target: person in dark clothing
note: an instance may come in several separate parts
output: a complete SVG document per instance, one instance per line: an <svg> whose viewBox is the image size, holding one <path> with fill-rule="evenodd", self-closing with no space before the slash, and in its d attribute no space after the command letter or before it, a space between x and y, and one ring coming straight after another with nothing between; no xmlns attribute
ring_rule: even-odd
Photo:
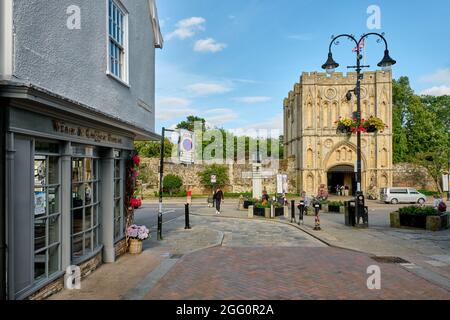
<svg viewBox="0 0 450 320"><path fill-rule="evenodd" d="M220 214L220 207L221 203L224 199L224 196L222 191L220 187L218 188L217 188L215 193L213 197L214 201L215 201L216 213L216 214Z"/></svg>

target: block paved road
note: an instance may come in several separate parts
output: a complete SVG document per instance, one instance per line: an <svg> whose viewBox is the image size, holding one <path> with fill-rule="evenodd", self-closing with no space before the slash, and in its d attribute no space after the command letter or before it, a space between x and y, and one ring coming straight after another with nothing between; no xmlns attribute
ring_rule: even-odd
<svg viewBox="0 0 450 320"><path fill-rule="evenodd" d="M377 299L450 299L450 293L414 275L398 265L374 262L368 255L346 250L327 247L257 247L227 246L206 249L187 255L174 266L168 274L146 295L144 299L211 299L228 300L237 299L241 300L252 299ZM366 285L367 277L366 268L374 263L381 267L381 290L369 290Z"/></svg>

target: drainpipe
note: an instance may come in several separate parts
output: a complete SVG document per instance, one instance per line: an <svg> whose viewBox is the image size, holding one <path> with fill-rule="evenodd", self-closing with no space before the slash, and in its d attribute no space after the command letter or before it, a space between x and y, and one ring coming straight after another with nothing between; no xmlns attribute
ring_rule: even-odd
<svg viewBox="0 0 450 320"><path fill-rule="evenodd" d="M1 104L4 107L0 107L0 183L0 253L0 300L7 300L7 262L6 239L6 173L6 143L7 132L9 125L9 108L7 99L0 98Z"/></svg>

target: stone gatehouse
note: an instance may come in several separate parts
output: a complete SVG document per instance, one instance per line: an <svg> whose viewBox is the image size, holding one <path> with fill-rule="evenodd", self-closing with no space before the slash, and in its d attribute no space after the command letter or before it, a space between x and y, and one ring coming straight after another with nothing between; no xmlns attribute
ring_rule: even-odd
<svg viewBox="0 0 450 320"><path fill-rule="evenodd" d="M345 77L341 72L330 75L323 73L312 72L301 74L300 83L296 83L284 101L284 133L285 157L296 157L296 177L289 177L297 180L297 192L304 190L311 194L315 193L321 184L325 184L334 193L336 184L349 186L350 194L356 190L354 169L356 165L356 135L348 136L336 133L336 121L340 117L352 117L352 113L356 110L356 99L353 95L351 102L346 99L347 92L355 88L356 82L356 73L348 73ZM384 132L375 134L362 133L362 190L365 192L387 186L391 186L393 181L392 174L392 76L390 71L365 72L361 87L361 104L362 118L367 118L372 115L382 119L389 126Z"/></svg>

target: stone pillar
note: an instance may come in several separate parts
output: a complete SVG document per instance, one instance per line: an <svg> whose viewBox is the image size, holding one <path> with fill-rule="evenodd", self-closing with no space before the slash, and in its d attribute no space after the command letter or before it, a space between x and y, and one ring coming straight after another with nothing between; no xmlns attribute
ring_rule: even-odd
<svg viewBox="0 0 450 320"><path fill-rule="evenodd" d="M114 234L114 158L113 149L108 149L104 154L100 161L101 198L101 226L102 242L104 246L103 251L103 259L105 263L110 263L115 261Z"/></svg>
<svg viewBox="0 0 450 320"><path fill-rule="evenodd" d="M254 206L253 205L249 205L248 208L248 218L253 218L254 214L253 216L253 212Z"/></svg>

